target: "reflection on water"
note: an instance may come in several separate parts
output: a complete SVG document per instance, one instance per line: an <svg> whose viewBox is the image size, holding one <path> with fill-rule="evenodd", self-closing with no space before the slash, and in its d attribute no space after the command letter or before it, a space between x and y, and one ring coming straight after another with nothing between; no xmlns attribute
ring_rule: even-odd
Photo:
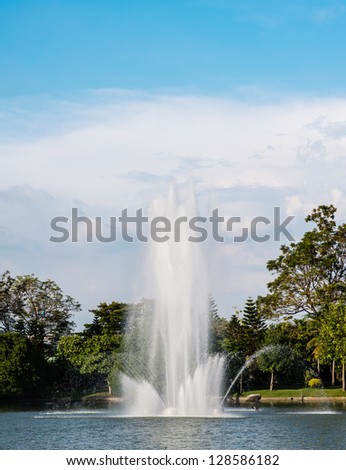
<svg viewBox="0 0 346 470"><path fill-rule="evenodd" d="M345 427L346 423L346 407L341 405L318 405L262 406L258 412L249 408L233 408L220 415L213 415L209 417L179 417L171 416L145 417L123 416L120 409L115 407L91 409L83 408L61 409L48 409L13 407L0 407L0 449L171 449L340 449L346 449Z"/></svg>

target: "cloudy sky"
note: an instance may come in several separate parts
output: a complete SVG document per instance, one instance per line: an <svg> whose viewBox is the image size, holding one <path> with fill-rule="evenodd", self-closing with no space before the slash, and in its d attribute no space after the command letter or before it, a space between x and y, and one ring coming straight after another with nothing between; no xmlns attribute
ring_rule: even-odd
<svg viewBox="0 0 346 470"><path fill-rule="evenodd" d="M78 242L52 243L51 219L58 216L70 217L73 206L88 218L102 217L105 234L111 217L119 217L125 207L133 215L138 207L148 211L153 200L175 183L179 191L193 180L200 215L207 216L216 206L224 217L239 216L246 227L255 216L265 216L272 220L274 207L280 207L282 218L295 215L289 229L297 240L308 227L303 218L318 204L336 204L339 220L345 220L346 125L346 1L330 0L174 0L1 0L0 10L0 272L9 269L14 275L32 273L43 279L52 278L68 293L81 302L84 310L75 318L79 328L91 318L87 311L102 301L138 301L146 293L141 290L146 245L138 242L87 243L82 236ZM245 298L264 293L270 277L265 268L267 260L278 255L280 245L288 241L283 236L280 241L234 243L229 238L223 243L208 241L205 249L210 275L210 288L222 315L229 316L235 307L242 309Z"/></svg>

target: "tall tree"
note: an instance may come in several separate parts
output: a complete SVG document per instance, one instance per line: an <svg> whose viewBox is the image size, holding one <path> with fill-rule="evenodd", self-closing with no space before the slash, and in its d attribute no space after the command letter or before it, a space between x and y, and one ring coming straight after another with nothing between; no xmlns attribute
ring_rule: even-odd
<svg viewBox="0 0 346 470"><path fill-rule="evenodd" d="M264 297L260 298L260 309L267 317L290 316L300 313L304 313L313 318L319 317L325 306L339 301L345 296L346 290L346 224L337 225L335 221L336 208L332 206L321 205L305 218L306 222L312 222L316 225L314 229L305 233L300 241L281 248L281 254L278 258L267 263L267 268L277 277L268 284L269 293Z"/></svg>
<svg viewBox="0 0 346 470"><path fill-rule="evenodd" d="M342 372L342 390L346 390L345 372L346 356L346 306L342 302L337 304L331 305L325 310L320 323L320 339L322 346L322 353L330 357L341 364Z"/></svg>
<svg viewBox="0 0 346 470"><path fill-rule="evenodd" d="M267 328L266 323L262 316L258 311L256 302L250 297L246 301L244 309L242 321L244 340L243 338L244 346L244 350L245 354L249 356L253 354L258 350L259 350L263 342L266 329Z"/></svg>
<svg viewBox="0 0 346 470"><path fill-rule="evenodd" d="M228 353L243 353L244 347L244 341L243 326L240 321L238 314L233 314L228 322L227 331L224 337L221 342L222 349Z"/></svg>
<svg viewBox="0 0 346 470"><path fill-rule="evenodd" d="M36 277L32 275L18 276L14 278L7 271L3 276L0 285L0 323L3 331L16 331L21 333L30 339L33 343L42 345L45 342L55 345L60 337L71 332L75 324L71 320L72 312L80 310L80 304L71 297L64 295L60 287L52 280L41 281Z"/></svg>

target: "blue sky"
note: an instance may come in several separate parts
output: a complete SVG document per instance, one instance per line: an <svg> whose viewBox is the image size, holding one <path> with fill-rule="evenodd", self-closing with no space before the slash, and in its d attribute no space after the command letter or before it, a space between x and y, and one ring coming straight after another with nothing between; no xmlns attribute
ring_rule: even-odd
<svg viewBox="0 0 346 470"><path fill-rule="evenodd" d="M345 92L346 5L344 1L334 1L228 0L84 0L34 1L2 0L0 7L0 92L2 97L47 93L72 92L96 88L175 89L209 94L242 92L247 86L273 91L320 93L328 95Z"/></svg>
<svg viewBox="0 0 346 470"><path fill-rule="evenodd" d="M87 311L103 300L138 301L145 293L138 275L146 248L140 244L50 243L50 220L59 215L68 216L73 206L89 217L119 216L123 208L149 210L152 201L174 181L179 187L192 177L201 213L218 206L224 216L241 216L245 225L258 215L271 217L274 206L280 206L283 216L296 215L292 229L296 238L307 228L303 217L319 204L336 204L340 221L346 218L345 175L346 168L346 1L190 0L12 1L0 0L0 268L16 274L33 273L42 278L53 278L64 290L82 303L83 311L76 320L79 327L91 318ZM264 293L269 276L265 268L266 260L278 256L280 243L207 244L207 254L210 264L210 288L224 316L231 315L233 306L241 309L247 297Z"/></svg>

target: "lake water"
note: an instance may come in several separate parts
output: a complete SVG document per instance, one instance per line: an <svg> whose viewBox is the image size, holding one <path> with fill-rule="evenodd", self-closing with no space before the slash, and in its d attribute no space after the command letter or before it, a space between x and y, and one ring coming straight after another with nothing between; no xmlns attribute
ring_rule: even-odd
<svg viewBox="0 0 346 470"><path fill-rule="evenodd" d="M131 417L121 416L117 407L113 405L108 408L90 409L78 406L64 410L26 408L0 407L0 449L50 449L80 450L91 449L105 450L166 449L178 450L189 449L233 449L262 450L307 449L346 450L346 405L318 405L261 406L259 412L246 407L230 409L222 415L207 417Z"/></svg>

